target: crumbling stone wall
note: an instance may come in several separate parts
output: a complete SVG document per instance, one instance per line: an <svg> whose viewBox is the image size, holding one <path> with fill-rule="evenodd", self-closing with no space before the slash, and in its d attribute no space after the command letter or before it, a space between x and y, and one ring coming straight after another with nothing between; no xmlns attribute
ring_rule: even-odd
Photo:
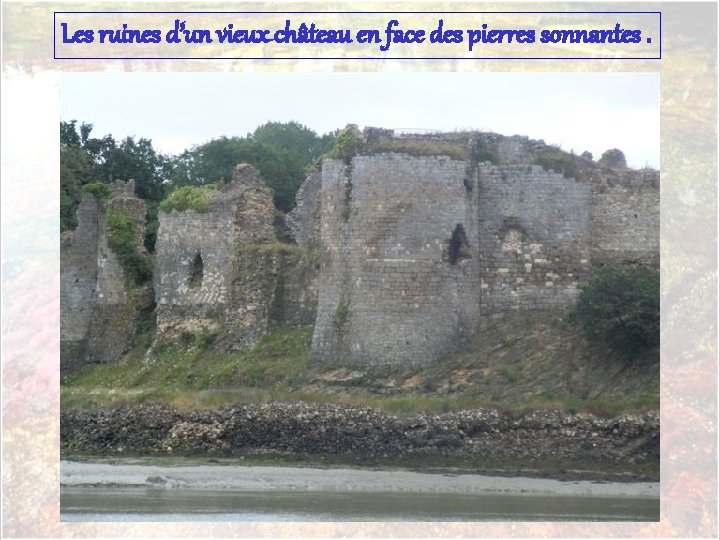
<svg viewBox="0 0 720 540"><path fill-rule="evenodd" d="M344 159L326 159L323 165L319 191L322 259L318 311L312 347L312 358L321 362L356 363L422 364L437 360L460 346L481 321L513 310L564 309L572 305L595 267L604 264L659 266L659 188L657 171L613 168L594 163L591 156L575 157L526 137L479 133L402 135L402 144L383 145L382 139L395 137L384 130L369 130L359 136L358 155ZM547 170L536 163L550 156L564 171ZM311 216L305 209L298 215ZM382 148L403 148L393 152Z"/></svg>
<svg viewBox="0 0 720 540"><path fill-rule="evenodd" d="M659 246L660 211L659 172L648 168L638 171L622 169L620 170L604 170L592 184L592 202L591 206L592 228L592 260L594 264L631 265L639 265L652 268L659 268Z"/></svg>
<svg viewBox="0 0 720 540"><path fill-rule="evenodd" d="M207 212L201 213L194 210L160 212L156 256L155 286L157 309L157 336L159 340L176 337L184 331L194 334L218 333L220 346L230 349L241 349L253 345L269 330L280 324L312 324L315 316L317 266L302 249L278 243L274 226L274 208L272 194L251 166L244 164L237 166L232 180L214 195Z"/></svg>
<svg viewBox="0 0 720 540"><path fill-rule="evenodd" d="M139 252L144 252L143 242L145 222L145 203L134 195L134 185L132 181L127 182L117 181L111 187L111 194L107 202L99 202L93 194L85 194L78 208L78 225L75 230L64 233L61 239L61 370L72 370L90 363L114 362L128 349L135 334L141 313L152 307L152 291L150 287L134 288L128 281L121 265L108 243L107 212L116 210L130 217L135 225L136 245Z"/></svg>
<svg viewBox="0 0 720 540"><path fill-rule="evenodd" d="M322 176L321 171L314 171L309 174L305 181L300 187L296 195L296 206L287 216L287 222L296 243L302 246L314 245L319 241L320 235L320 191L322 187Z"/></svg>
<svg viewBox="0 0 720 540"><path fill-rule="evenodd" d="M348 162L334 159L323 162L321 215L322 263L318 312L312 346L312 355L318 361L365 363L388 362L408 364L427 363L461 346L479 322L479 306L474 293L479 289L477 226L477 190L465 162L444 156L415 157L404 154L387 153L369 156L355 156Z"/></svg>
<svg viewBox="0 0 720 540"><path fill-rule="evenodd" d="M480 243L480 302L483 315L491 315L508 311L565 306L575 301L579 285L587 282L591 272L590 241L590 218L591 190L590 185L534 165L508 165L496 166L484 165L479 168L480 190L478 218Z"/></svg>
<svg viewBox="0 0 720 540"><path fill-rule="evenodd" d="M600 264L659 266L659 179L657 171L627 169L623 163L596 164L588 154L577 158L526 137L479 133L406 135L399 142L390 130L370 129L363 133L355 155L325 159L321 170L311 174L298 192L296 209L279 221L270 192L250 165L238 165L232 180L215 194L205 214L193 210L160 212L154 284L159 341L186 333L219 333L221 348L248 348L276 326L315 324L311 355L316 361L332 363L423 365L440 359L462 346L481 322L514 310L563 309L573 304L581 287ZM80 204L78 229L62 238L62 357L64 366L117 359L127 347L140 309L148 309L147 290L129 291L117 259L108 246L106 211L115 208L134 216L138 246L142 245L145 208L126 184L116 184L109 202L102 204L88 194ZM545 170L538 162L558 164L563 171Z"/></svg>

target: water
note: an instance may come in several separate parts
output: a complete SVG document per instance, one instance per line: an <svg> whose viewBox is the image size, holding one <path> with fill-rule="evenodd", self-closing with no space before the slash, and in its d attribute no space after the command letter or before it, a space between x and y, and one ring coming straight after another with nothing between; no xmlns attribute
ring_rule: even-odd
<svg viewBox="0 0 720 540"><path fill-rule="evenodd" d="M659 521L659 497L608 496L590 496L502 494L409 493L405 492L383 493L361 492L243 491L220 489L64 486L61 490L61 521L173 521L453 521Z"/></svg>

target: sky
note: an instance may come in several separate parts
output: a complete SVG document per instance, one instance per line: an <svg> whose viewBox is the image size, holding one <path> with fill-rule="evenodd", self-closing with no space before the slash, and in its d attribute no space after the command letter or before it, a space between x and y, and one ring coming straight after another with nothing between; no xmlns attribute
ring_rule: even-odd
<svg viewBox="0 0 720 540"><path fill-rule="evenodd" d="M652 73L464 73L446 72L424 73L63 73L61 97L61 120L92 123L94 137L109 134L118 139L130 136L150 138L157 150L171 155L218 137L245 136L267 121L298 122L321 134L352 124L397 129L421 129L447 131L470 129L510 135L526 135L577 153L589 150L597 160L608 148L622 149L630 167L659 167L659 75Z"/></svg>

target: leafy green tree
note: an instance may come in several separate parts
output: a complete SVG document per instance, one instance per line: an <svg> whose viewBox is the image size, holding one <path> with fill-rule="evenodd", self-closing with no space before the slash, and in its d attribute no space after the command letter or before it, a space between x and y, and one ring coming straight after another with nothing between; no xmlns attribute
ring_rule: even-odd
<svg viewBox="0 0 720 540"><path fill-rule="evenodd" d="M100 167L101 172L108 178L117 179L134 179L136 194L143 199L158 202L162 200L165 194L163 184L167 158L155 151L150 140L143 138L136 140L132 137L128 137L117 143L111 141L102 151L102 163Z"/></svg>
<svg viewBox="0 0 720 540"><path fill-rule="evenodd" d="M97 166L92 157L82 145L80 133L75 121L60 123L60 221L61 231L74 229L77 225L76 211L83 194L82 189L84 185L95 181L98 176ZM88 125L82 124L80 129Z"/></svg>
<svg viewBox="0 0 720 540"><path fill-rule="evenodd" d="M332 149L332 134L320 137L312 130L296 122L283 123L275 122L269 122L256 129L252 136L253 140L284 152L294 153L303 161L305 166L311 163L321 155Z"/></svg>
<svg viewBox="0 0 720 540"><path fill-rule="evenodd" d="M306 175L306 168L321 155L331 149L335 138L335 134L327 134L320 137L312 130L295 122L286 123L270 122L256 129L254 133L244 138L236 137L220 137L186 151L171 160L168 178L171 185L175 188L187 185L199 185L218 182L228 182L231 178L235 166L240 163L248 163L256 167L264 180L273 191L275 207L284 212L291 210L295 203L295 195Z"/></svg>
<svg viewBox="0 0 720 540"><path fill-rule="evenodd" d="M622 356L629 360L642 351L658 347L660 339L660 320L659 275L644 269L621 269L613 267L602 267L596 272L588 285L583 289L571 318L581 325L589 339L595 343L606 344Z"/></svg>
<svg viewBox="0 0 720 540"><path fill-rule="evenodd" d="M186 185L200 185L217 182L222 183L230 181L235 167L238 163L248 163L256 167L267 184L273 189L275 206L279 209L286 212L293 208L295 194L305 177L303 161L293 152L283 151L251 139L220 137L185 152L173 160L169 177L173 187L180 187Z"/></svg>
<svg viewBox="0 0 720 540"><path fill-rule="evenodd" d="M61 209L61 230L68 230L77 227L76 215L77 207L82 197L83 187L88 184L103 183L107 184L116 179L134 179L136 194L146 201L148 210L146 218L148 223L145 245L152 252L157 228L157 205L164 198L166 179L169 167L169 158L155 151L150 140L143 138L128 137L118 142L110 135L106 135L101 138L92 137L93 124L83 123L79 124L74 120L60 123ZM89 191L99 193L100 186L96 186Z"/></svg>

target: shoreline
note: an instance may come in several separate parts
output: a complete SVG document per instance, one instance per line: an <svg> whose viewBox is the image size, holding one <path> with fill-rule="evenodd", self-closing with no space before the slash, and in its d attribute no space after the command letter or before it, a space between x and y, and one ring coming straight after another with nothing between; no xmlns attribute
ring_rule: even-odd
<svg viewBox="0 0 720 540"><path fill-rule="evenodd" d="M518 416L487 409L468 410L443 414L420 413L403 417L368 408L297 402L252 403L209 411L180 411L164 405L135 405L117 409L69 410L61 412L61 456L72 459L109 459L148 458L161 465L161 460L191 459L220 462L280 466L322 467L407 470L424 473L475 474L508 477L525 477L605 481L657 481L659 477L659 414L653 412L608 418L551 411L533 411Z"/></svg>
<svg viewBox="0 0 720 540"><path fill-rule="evenodd" d="M62 460L60 464L61 477L60 484L62 488L113 488L209 490L252 492L411 493L474 495L513 495L534 496L659 498L659 482L620 482L496 476L462 473L361 469L338 467L331 468L217 464L211 465L158 465L123 463L82 462Z"/></svg>

